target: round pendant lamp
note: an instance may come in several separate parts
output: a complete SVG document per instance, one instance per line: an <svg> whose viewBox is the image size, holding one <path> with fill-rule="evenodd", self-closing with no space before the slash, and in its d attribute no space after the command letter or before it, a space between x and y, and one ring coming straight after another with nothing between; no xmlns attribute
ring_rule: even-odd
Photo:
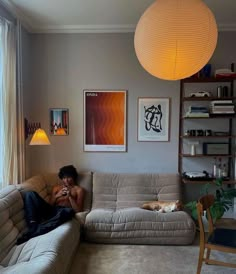
<svg viewBox="0 0 236 274"><path fill-rule="evenodd" d="M137 57L144 69L154 76L166 80L176 80L188 77L198 72L210 59L216 47L218 34L216 22L213 14L209 8L200 0L156 0L144 13L141 17L136 27L134 39L134 45Z"/></svg>

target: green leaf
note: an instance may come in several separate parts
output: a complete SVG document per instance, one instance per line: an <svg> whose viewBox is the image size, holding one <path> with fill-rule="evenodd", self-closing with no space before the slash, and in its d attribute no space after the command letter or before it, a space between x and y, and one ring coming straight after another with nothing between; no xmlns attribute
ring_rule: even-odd
<svg viewBox="0 0 236 274"><path fill-rule="evenodd" d="M197 206L197 201L191 201L184 205L185 208L190 210L191 211L191 215L193 219L197 220L198 218L196 204Z"/></svg>
<svg viewBox="0 0 236 274"><path fill-rule="evenodd" d="M204 185L203 186L200 191L200 195L205 195L209 193L209 191L210 183L208 183Z"/></svg>
<svg viewBox="0 0 236 274"><path fill-rule="evenodd" d="M184 207L190 210L192 210L196 208L197 201L196 203L196 201L192 201L184 205Z"/></svg>
<svg viewBox="0 0 236 274"><path fill-rule="evenodd" d="M197 220L198 218L197 208L196 208L192 210L192 215L193 219Z"/></svg>
<svg viewBox="0 0 236 274"><path fill-rule="evenodd" d="M214 181L216 186L222 186L223 182L223 179L222 178L218 178Z"/></svg>
<svg viewBox="0 0 236 274"><path fill-rule="evenodd" d="M236 198L236 189L222 187L223 182L222 178L219 178L214 181L215 187L215 199L214 203L211 208L210 208L214 223L217 219L218 219L222 217L225 211L229 210L233 205L233 198ZM187 203L184 207L189 210L191 215L193 219L197 220L197 208L196 210L197 201L192 201ZM209 183L205 183L202 187L200 191L200 196L204 195L209 194L210 186L212 185ZM214 194L214 190L212 193Z"/></svg>
<svg viewBox="0 0 236 274"><path fill-rule="evenodd" d="M217 219L220 219L223 215L225 211L223 207L221 206L223 205L217 204L213 204L210 209L210 210L212 217L214 223Z"/></svg>

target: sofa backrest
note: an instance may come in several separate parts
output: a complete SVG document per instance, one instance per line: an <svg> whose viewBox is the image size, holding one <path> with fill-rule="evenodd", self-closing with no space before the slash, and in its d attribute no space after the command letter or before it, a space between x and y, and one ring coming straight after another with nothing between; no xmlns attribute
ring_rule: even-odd
<svg viewBox="0 0 236 274"><path fill-rule="evenodd" d="M28 179L21 184L17 185L17 187L21 192L30 191L35 191L43 198L47 201L49 201L50 194L50 190L51 184L55 184L56 183L55 180L48 180L50 181L45 180L44 175L37 175Z"/></svg>
<svg viewBox="0 0 236 274"><path fill-rule="evenodd" d="M26 224L24 220L23 201L22 197L20 193L14 185L3 188L0 192L0 263L15 244L18 236L21 231L26 228Z"/></svg>
<svg viewBox="0 0 236 274"><path fill-rule="evenodd" d="M62 184L62 182L59 178L57 174L58 173L45 173L45 174L33 176L18 186L18 187L22 192L32 190L38 192L41 196L43 198L47 201L49 201L50 196L53 186L57 185L58 184ZM80 172L79 171L78 176L77 184L84 188L86 193L85 195L84 206L84 211L88 211L91 210L92 180L92 173L90 172Z"/></svg>
<svg viewBox="0 0 236 274"><path fill-rule="evenodd" d="M180 179L178 174L114 174L94 172L93 177L93 196L92 209L101 208L119 209L123 208L132 207L140 207L144 203L150 201L162 200L167 201L174 201L180 199Z"/></svg>

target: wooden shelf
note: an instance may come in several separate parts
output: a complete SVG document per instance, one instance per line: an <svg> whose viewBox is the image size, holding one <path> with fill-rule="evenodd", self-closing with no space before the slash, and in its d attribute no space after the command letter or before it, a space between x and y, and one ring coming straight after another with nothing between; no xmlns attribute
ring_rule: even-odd
<svg viewBox="0 0 236 274"><path fill-rule="evenodd" d="M206 183L214 184L214 180L192 180L184 178L182 178L182 182L185 184L208 184ZM234 180L227 180L223 181L223 185L224 184L228 185L227 184L235 185L236 183L236 181Z"/></svg>
<svg viewBox="0 0 236 274"><path fill-rule="evenodd" d="M236 79L231 77L217 78L213 77L207 78L197 78L191 77L193 78L187 78L180 80L184 83L206 83L211 82L215 83L220 82L231 82L235 80Z"/></svg>
<svg viewBox="0 0 236 274"><path fill-rule="evenodd" d="M223 138L221 139L228 138L236 138L236 136L234 135L217 136L215 136L215 135L213 136L180 136L180 138L185 139L203 139L201 138L208 139L216 139L217 137L217 139L221 138L219 139Z"/></svg>
<svg viewBox="0 0 236 274"><path fill-rule="evenodd" d="M183 101L217 101L221 100L219 101L226 100L235 100L236 98L236 97L220 97L222 98L218 97L183 97Z"/></svg>
<svg viewBox="0 0 236 274"><path fill-rule="evenodd" d="M221 118L226 119L235 118L235 114L210 114L210 116L208 117L183 117L180 119L189 120L204 119L217 119L215 118L223 119Z"/></svg>
<svg viewBox="0 0 236 274"><path fill-rule="evenodd" d="M216 157L225 157L230 158L234 156L230 154L222 154L224 155L218 154L207 155L201 154L192 155L190 154L179 154L180 157L184 157L195 158L200 158L200 157L202 158L207 157L205 158Z"/></svg>

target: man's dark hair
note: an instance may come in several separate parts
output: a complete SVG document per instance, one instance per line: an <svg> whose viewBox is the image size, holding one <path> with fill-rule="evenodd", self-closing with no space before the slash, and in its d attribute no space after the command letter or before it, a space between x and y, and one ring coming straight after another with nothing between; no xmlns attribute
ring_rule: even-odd
<svg viewBox="0 0 236 274"><path fill-rule="evenodd" d="M78 174L76 168L72 165L67 165L69 166L65 166L61 168L60 169L58 175L59 178L62 179L65 177L72 177L75 182L78 176Z"/></svg>

